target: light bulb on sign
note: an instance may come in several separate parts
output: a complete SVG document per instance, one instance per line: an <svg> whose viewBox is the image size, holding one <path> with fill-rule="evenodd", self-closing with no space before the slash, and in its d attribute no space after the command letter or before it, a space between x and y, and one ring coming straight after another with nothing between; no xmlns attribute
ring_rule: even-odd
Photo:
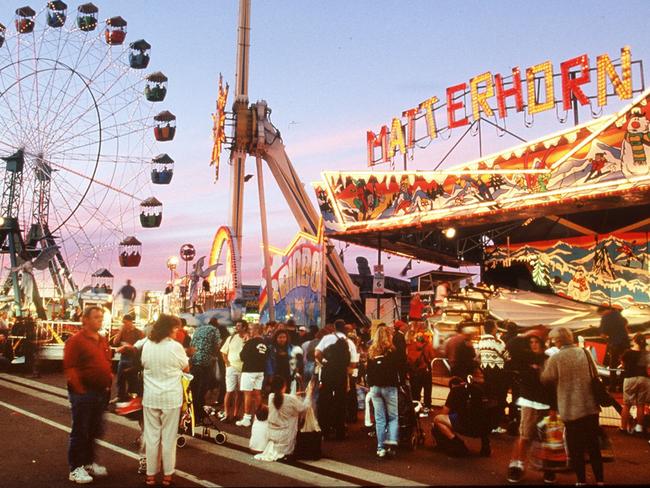
<svg viewBox="0 0 650 488"><path fill-rule="evenodd" d="M445 229L443 232L446 238L451 239L455 237L456 233L456 232L455 228L452 227Z"/></svg>

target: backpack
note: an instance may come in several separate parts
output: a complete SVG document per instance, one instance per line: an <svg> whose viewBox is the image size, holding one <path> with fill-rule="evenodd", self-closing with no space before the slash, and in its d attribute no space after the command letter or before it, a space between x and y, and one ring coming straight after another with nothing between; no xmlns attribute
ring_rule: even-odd
<svg viewBox="0 0 650 488"><path fill-rule="evenodd" d="M347 369L350 362L350 350L347 342L347 338L337 336L336 342L328 346L323 352L323 356L326 361L323 366L321 378L324 382L331 380L340 380L346 378Z"/></svg>

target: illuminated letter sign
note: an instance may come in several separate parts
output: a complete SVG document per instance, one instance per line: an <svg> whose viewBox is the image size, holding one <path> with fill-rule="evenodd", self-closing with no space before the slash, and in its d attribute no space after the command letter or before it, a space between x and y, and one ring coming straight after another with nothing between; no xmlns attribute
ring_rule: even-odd
<svg viewBox="0 0 650 488"><path fill-rule="evenodd" d="M487 99L494 96L494 88L492 79L492 75L489 71L473 78L470 82L473 116L474 120L479 120L481 110L488 116L492 116L494 115L493 111L487 102ZM485 85L485 91L479 92L479 85Z"/></svg>
<svg viewBox="0 0 650 488"><path fill-rule="evenodd" d="M437 138L437 131L434 117L433 112L433 107L439 100L436 96L430 98L423 102L419 105L419 109L425 109L425 115L427 127L427 133L430 138L433 139Z"/></svg>
<svg viewBox="0 0 650 488"><path fill-rule="evenodd" d="M402 126L400 120L397 118L393 118L391 125L390 137L390 141L389 146L391 156L394 156L398 149L403 155L406 152L404 139Z"/></svg>
<svg viewBox="0 0 650 488"><path fill-rule="evenodd" d="M447 103L448 123L448 127L450 128L460 127L468 124L469 122L466 116L462 119L456 121L455 112L460 109L464 108L464 103L462 100L457 102L454 101L454 94L459 92L464 93L467 88L467 83L462 83L457 85L447 88Z"/></svg>
<svg viewBox="0 0 650 488"><path fill-rule="evenodd" d="M564 110L570 109L574 100L581 105L588 105L590 96L597 99L599 107L607 104L607 79L613 85L615 93L622 100L633 98L631 49L626 45L621 51L621 71L619 76L609 56L604 54L597 57L597 97L585 93L587 85L592 81L589 59L586 54L561 62L558 75L554 74L552 61L546 61L527 68L525 74L527 97L525 106L520 67L513 67L511 75L505 78L500 74L483 73L470 79L469 83L465 82L446 88L446 109L434 106L439 100L435 95L423 101L413 108L401 112L401 117L395 117L391 120L390 129L384 124L378 133L367 131L367 150L368 166L383 162L389 162L399 150L404 155L408 149L413 149L418 141L426 137L431 140L438 138L435 110L446 111L448 130L470 124L466 104L471 103L472 118L474 122L480 120L481 112L490 117L494 116L495 108L489 103L491 98L496 98L496 107L500 120L508 116L508 99L515 110L520 113L526 108L530 115L551 110L561 103ZM427 134L417 139L418 121L425 118ZM562 98L555 99L555 76L559 77ZM381 156L375 160L375 150L381 146ZM469 95L470 101L465 100Z"/></svg>
<svg viewBox="0 0 650 488"><path fill-rule="evenodd" d="M368 163L369 167L373 165L375 161L374 156L374 149L377 147L381 147L381 156L379 161L384 162L389 161L388 140L388 129L386 126L382 126L378 135L371 131L367 131L367 141Z"/></svg>
<svg viewBox="0 0 650 488"><path fill-rule="evenodd" d="M539 113L553 108L555 103L554 98L553 69L550 60L531 67L527 69L526 74L528 101L528 110L529 114ZM540 94L535 90L535 75L538 73L543 73L546 102L537 103L536 96Z"/></svg>
<svg viewBox="0 0 650 488"><path fill-rule="evenodd" d="M563 94L563 107L565 111L571 109L572 95L582 105L589 104L588 99L580 87L580 85L590 82L589 63L587 55L583 55L561 63L562 92ZM577 66L581 66L580 74L572 77L570 69Z"/></svg>
<svg viewBox="0 0 650 488"><path fill-rule="evenodd" d="M503 79L501 74L495 74L495 80L499 118L505 118L507 115L507 108L505 100L507 97L514 96L515 98L515 107L517 112L523 111L523 99L521 87L521 79L519 66L512 69L512 87L508 89L504 88Z"/></svg>
<svg viewBox="0 0 650 488"><path fill-rule="evenodd" d="M606 84L606 79L609 78L613 86L616 93L620 99L628 99L632 98L631 54L629 46L625 46L621 51L621 65L622 81L616 72L608 55L604 54L597 57L598 103L599 107L607 104Z"/></svg>

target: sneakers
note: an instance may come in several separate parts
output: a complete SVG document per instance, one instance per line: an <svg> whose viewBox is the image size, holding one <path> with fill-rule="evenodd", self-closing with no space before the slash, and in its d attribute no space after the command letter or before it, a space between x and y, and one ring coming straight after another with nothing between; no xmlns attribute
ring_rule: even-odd
<svg viewBox="0 0 650 488"><path fill-rule="evenodd" d="M224 421L227 419L227 415L225 411L219 411L217 415L218 419L223 422Z"/></svg>
<svg viewBox="0 0 650 488"><path fill-rule="evenodd" d="M84 467L86 471L90 476L99 477L104 477L108 475L107 468L96 463L92 463L92 464L84 466Z"/></svg>
<svg viewBox="0 0 650 488"><path fill-rule="evenodd" d="M236 426L245 427L250 427L251 425L251 419L250 417L245 415L241 420L239 420L236 422L235 423Z"/></svg>
<svg viewBox="0 0 650 488"><path fill-rule="evenodd" d="M93 477L89 475L84 467L77 467L76 469L69 473L69 480L79 484L85 484L93 482Z"/></svg>
<svg viewBox="0 0 650 488"><path fill-rule="evenodd" d="M140 474L146 474L146 467L147 465L146 460L146 456L145 458L144 456L139 458L138 465L137 473Z"/></svg>
<svg viewBox="0 0 650 488"><path fill-rule="evenodd" d="M522 480L524 471L524 466L522 461L516 460L512 460L508 468L507 481L510 483L518 483Z"/></svg>
<svg viewBox="0 0 650 488"><path fill-rule="evenodd" d="M498 426L491 431L492 434L503 434L507 433L507 429L504 428L500 426Z"/></svg>
<svg viewBox="0 0 650 488"><path fill-rule="evenodd" d="M546 471L543 476L543 480L545 484L555 484L557 481L556 473L551 471Z"/></svg>
<svg viewBox="0 0 650 488"><path fill-rule="evenodd" d="M377 457L381 458L385 458L387 454L387 453L386 449L380 448L381 449L377 449L377 453L376 451Z"/></svg>
<svg viewBox="0 0 650 488"><path fill-rule="evenodd" d="M636 424L633 431L634 434L643 434L644 432L643 426L640 424Z"/></svg>

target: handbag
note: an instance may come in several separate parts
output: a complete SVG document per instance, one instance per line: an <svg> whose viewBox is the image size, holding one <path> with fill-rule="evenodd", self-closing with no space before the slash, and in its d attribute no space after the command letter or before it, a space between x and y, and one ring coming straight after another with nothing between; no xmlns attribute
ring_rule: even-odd
<svg viewBox="0 0 650 488"><path fill-rule="evenodd" d="M614 400L608 392L602 380L596 370L595 365L590 353L585 349L584 351L587 357L590 371L592 392L596 401L599 406L606 407L613 405Z"/></svg>
<svg viewBox="0 0 650 488"><path fill-rule="evenodd" d="M322 458L322 433L312 407L308 407L305 413L305 418L303 426L297 434L296 445L294 452L295 459L316 460Z"/></svg>

